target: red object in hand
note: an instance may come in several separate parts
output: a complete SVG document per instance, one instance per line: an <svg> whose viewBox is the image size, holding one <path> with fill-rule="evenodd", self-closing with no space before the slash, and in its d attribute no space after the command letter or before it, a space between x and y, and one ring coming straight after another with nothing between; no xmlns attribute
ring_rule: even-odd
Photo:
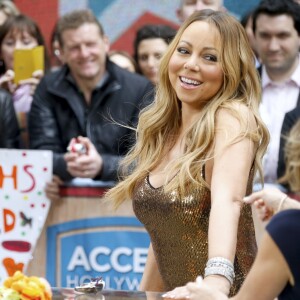
<svg viewBox="0 0 300 300"><path fill-rule="evenodd" d="M81 154L86 154L87 150L84 144L83 144L79 142L78 143L78 139L72 139L68 147L67 148L68 152L71 152Z"/></svg>

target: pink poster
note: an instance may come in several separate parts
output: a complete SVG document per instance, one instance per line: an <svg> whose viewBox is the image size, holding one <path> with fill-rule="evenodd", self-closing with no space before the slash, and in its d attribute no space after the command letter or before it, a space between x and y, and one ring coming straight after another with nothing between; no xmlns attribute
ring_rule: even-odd
<svg viewBox="0 0 300 300"><path fill-rule="evenodd" d="M50 201L45 197L44 189L46 182L50 181L52 176L52 151L28 150L0 150L0 285L6 277L13 275L16 269L26 273L26 268L29 262L32 258L32 254L45 222L50 206Z"/></svg>

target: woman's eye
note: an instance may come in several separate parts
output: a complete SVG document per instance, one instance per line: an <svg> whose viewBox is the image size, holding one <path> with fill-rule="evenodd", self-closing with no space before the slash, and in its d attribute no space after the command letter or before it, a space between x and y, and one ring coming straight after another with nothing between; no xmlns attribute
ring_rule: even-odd
<svg viewBox="0 0 300 300"><path fill-rule="evenodd" d="M180 48L177 48L177 51L182 54L188 54L189 53L187 49L182 47L178 47Z"/></svg>
<svg viewBox="0 0 300 300"><path fill-rule="evenodd" d="M13 46L14 45L14 41L12 40L7 40L3 43L5 43L5 45L9 46Z"/></svg>
<svg viewBox="0 0 300 300"><path fill-rule="evenodd" d="M204 58L209 61L216 62L217 62L217 57L213 55L205 55Z"/></svg>
<svg viewBox="0 0 300 300"><path fill-rule="evenodd" d="M23 42L24 45L27 45L32 43L32 40L30 39L24 39Z"/></svg>

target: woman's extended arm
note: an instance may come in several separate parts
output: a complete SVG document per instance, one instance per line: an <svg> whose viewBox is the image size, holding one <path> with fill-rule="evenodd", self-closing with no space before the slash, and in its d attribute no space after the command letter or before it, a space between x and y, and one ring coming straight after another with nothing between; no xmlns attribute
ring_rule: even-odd
<svg viewBox="0 0 300 300"><path fill-rule="evenodd" d="M208 181L210 181L211 191L211 210L209 222L208 242L209 250L209 258L216 257L223 257L233 262L235 255L237 239L237 233L241 207L243 203L242 200L245 195L251 167L252 166L255 153L255 145L250 139L244 138L230 145L227 144L241 132L241 126L239 121L226 110L222 108L217 115L217 130L215 142L214 155L211 170L208 174ZM204 278L204 282L228 295L230 287L229 281L225 277L218 275L214 275ZM250 128L254 130L256 123L253 116L245 106L239 106L239 112L244 120L249 118ZM211 181L209 176L211 174Z"/></svg>

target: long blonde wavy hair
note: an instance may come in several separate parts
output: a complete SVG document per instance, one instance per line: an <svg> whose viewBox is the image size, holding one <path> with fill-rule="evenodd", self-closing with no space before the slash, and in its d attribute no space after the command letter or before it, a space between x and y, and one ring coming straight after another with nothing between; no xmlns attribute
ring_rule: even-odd
<svg viewBox="0 0 300 300"><path fill-rule="evenodd" d="M285 174L279 179L279 183L288 183L290 187L293 192L300 192L300 119L291 129L289 134L286 138L286 142L284 150L285 161L286 167Z"/></svg>
<svg viewBox="0 0 300 300"><path fill-rule="evenodd" d="M258 108L261 97L261 92L259 78L255 68L254 57L244 29L235 18L225 13L208 10L202 10L191 15L182 25L168 48L161 61L159 73L159 81L154 102L141 112L136 132L136 144L122 162L123 172L127 173L118 184L107 193L107 197L114 200L117 207L124 199L131 199L136 184L143 179L159 164L166 153L174 144L174 138L178 135L181 124L181 104L170 82L168 73L169 61L177 46L185 29L195 21L204 21L217 28L220 34L221 50L219 60L224 74L223 85L216 95L204 106L201 116L184 135L185 149L183 155L170 165L167 179L174 174L179 174L171 180L166 180L164 187L165 191L177 190L180 195L186 195L190 190L191 185L196 186L205 183L201 175L201 171L207 160L212 157L212 153L216 130L216 114L219 108L226 108L238 119L243 130L231 143L237 142L246 136L258 146L253 164L255 169L259 171L262 179L261 160L267 146L269 138L268 132L259 115ZM256 119L257 129L250 132L248 120L242 119L238 112L237 103L245 104L251 111Z"/></svg>

